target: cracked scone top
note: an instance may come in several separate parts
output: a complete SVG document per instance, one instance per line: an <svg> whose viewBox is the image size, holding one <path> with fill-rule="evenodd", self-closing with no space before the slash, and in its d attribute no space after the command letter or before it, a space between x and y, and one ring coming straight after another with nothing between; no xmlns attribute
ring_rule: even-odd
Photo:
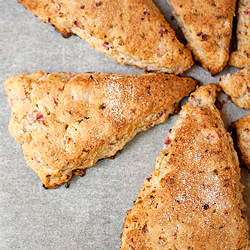
<svg viewBox="0 0 250 250"><path fill-rule="evenodd" d="M229 58L229 50L232 33L234 11L235 13L236 0L212 0L208 1L200 0L192 1L194 0L166 0L171 6L176 19L187 40L187 47L191 49L195 59L201 63L202 67L214 75L220 72L226 65Z"/></svg>
<svg viewBox="0 0 250 250"><path fill-rule="evenodd" d="M214 104L216 97L216 85L206 85L193 92L187 103L183 106L178 119L166 138L165 144L156 161L155 169L150 177L146 179L132 210L128 211L124 224L121 239L122 243L121 250L130 249L142 250L149 249L207 250L224 249L249 250L247 218L241 213L245 206L242 195L243 186L240 182L240 170L238 160L230 134L226 132L224 125L219 113Z"/></svg>
<svg viewBox="0 0 250 250"><path fill-rule="evenodd" d="M167 75L162 73L154 74L130 75L102 74L45 73L38 71L30 75L22 74L8 78L5 82L5 87L12 110L9 128L11 134L21 145L28 165L38 173L46 188L55 188L64 182L68 182L73 175L83 175L85 168L93 166L100 159L115 155L130 140L140 131L149 129L154 125L164 122L170 114L175 113L182 98L194 90L197 82L189 77L180 78L174 75Z"/></svg>
<svg viewBox="0 0 250 250"><path fill-rule="evenodd" d="M193 63L191 52L182 44L178 41L173 30L155 5L152 0L105 0L97 1L87 0L83 1L71 0L58 1L42 0L19 0L28 10L37 16L43 21L54 25L56 29L65 35L75 34L87 41L95 49L122 64L128 64L147 69L179 74L191 67Z"/></svg>

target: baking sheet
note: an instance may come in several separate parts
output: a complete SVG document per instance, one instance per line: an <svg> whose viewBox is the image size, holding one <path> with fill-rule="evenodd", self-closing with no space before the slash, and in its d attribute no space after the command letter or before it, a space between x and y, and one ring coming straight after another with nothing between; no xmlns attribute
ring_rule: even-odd
<svg viewBox="0 0 250 250"><path fill-rule="evenodd" d="M39 69L48 72L56 71L83 72L111 72L123 74L138 74L144 71L129 66L125 67L111 60L93 49L84 41L75 35L65 40L51 25L42 22L30 13L20 4L16 0L0 1L1 14L0 19L0 108L0 210L0 249L120 249L120 235L127 210L131 209L133 202L136 198L144 181L152 172L156 158L163 146L166 134L177 119L177 115L173 116L164 124L159 125L146 132L142 132L126 145L122 152L114 160L108 159L102 160L95 166L87 170L85 177L74 177L70 183L70 188L65 189L64 185L55 190L46 190L42 188L42 184L36 173L27 167L21 148L15 140L8 133L8 121L11 113L3 86L4 79L11 75L22 73L31 73ZM185 74L195 77L204 84L212 82L217 83L220 75L235 71L233 67L228 67L216 77L211 77L209 73L198 66L195 66ZM238 108L229 101L223 107L223 117L226 127L233 121L249 113L250 112ZM247 214L250 222L250 179L247 169L242 169L242 181L246 186L244 193L248 208ZM157 0L156 3L172 26L177 30L175 22L171 18L170 9L164 0ZM177 35L182 39L179 30ZM226 99L225 94L220 97Z"/></svg>

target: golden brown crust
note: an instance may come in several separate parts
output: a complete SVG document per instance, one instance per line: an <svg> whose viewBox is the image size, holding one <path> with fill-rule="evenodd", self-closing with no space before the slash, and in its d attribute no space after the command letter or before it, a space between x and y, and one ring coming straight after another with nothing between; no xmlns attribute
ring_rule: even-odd
<svg viewBox="0 0 250 250"><path fill-rule="evenodd" d="M90 0L83 1L69 0L62 1L40 0L19 0L28 10L37 16L43 21L53 24L57 30L66 35L71 33L76 34L87 41L94 48L122 64L129 64L148 69L171 73L182 73L193 65L191 52L178 41L173 30L165 20L163 16L151 0L121 0L117 1L109 0L94 1Z"/></svg>
<svg viewBox="0 0 250 250"><path fill-rule="evenodd" d="M196 60L200 62L203 68L209 71L213 75L214 75L221 71L226 65L229 58L229 49L232 32L233 18L236 4L236 0L222 0L212 1L195 0L197 1L189 0L166 0L172 6L174 15L188 42L188 46L191 50Z"/></svg>
<svg viewBox="0 0 250 250"><path fill-rule="evenodd" d="M129 75L125 76L114 74L97 74L45 73L38 71L30 75L22 74L8 78L5 82L5 87L12 110L9 128L11 134L22 146L27 163L33 170L37 172L47 188L55 188L62 183L69 181L74 174L82 175L85 168L93 166L100 159L112 156L139 132L148 129L154 125L166 121L169 115L175 112L181 99L195 89L197 82L189 77L181 78L174 75L158 74Z"/></svg>
<svg viewBox="0 0 250 250"><path fill-rule="evenodd" d="M239 68L243 68L250 67L250 1L248 0L239 0L238 7L238 13L237 18L238 16L237 29L237 50L231 53L230 58L229 64Z"/></svg>
<svg viewBox="0 0 250 250"><path fill-rule="evenodd" d="M234 104L241 108L250 110L250 68L248 68L238 71L234 74L227 74L227 75L220 78L219 85L227 95L229 95L231 99Z"/></svg>
<svg viewBox="0 0 250 250"><path fill-rule="evenodd" d="M192 94L187 104L183 106L177 121L167 136L164 147L157 159L155 169L145 182L132 210L128 211L125 221L121 238L122 243L121 250L130 249L142 250L147 249L175 249L182 250L191 249L195 250L236 249L249 249L247 219L242 215L242 211L245 207L241 192L243 187L240 181L240 172L237 155L233 147L233 143L229 133L227 133L219 113L214 104L217 89L216 85L208 85L200 88Z"/></svg>
<svg viewBox="0 0 250 250"><path fill-rule="evenodd" d="M232 128L235 130L236 134L236 143L237 147L239 150L239 154L242 161L247 167L249 170L250 172L250 114L236 121L232 124Z"/></svg>

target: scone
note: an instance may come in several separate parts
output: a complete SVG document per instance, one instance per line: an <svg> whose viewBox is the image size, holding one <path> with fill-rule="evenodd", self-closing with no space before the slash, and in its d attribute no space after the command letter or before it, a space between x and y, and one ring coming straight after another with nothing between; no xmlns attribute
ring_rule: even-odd
<svg viewBox="0 0 250 250"><path fill-rule="evenodd" d="M118 0L104 0L98 1L88 0L82 1L72 0L56 1L46 0L19 0L28 10L37 16L43 21L54 25L56 29L65 35L75 34L87 41L95 49L122 64L128 64L147 69L179 74L191 67L193 63L191 52L182 44L177 39L174 32L152 0L128 0L124 1Z"/></svg>
<svg viewBox="0 0 250 250"><path fill-rule="evenodd" d="M233 18L235 10L236 0L216 0L218 1L211 0L207 1L199 0L194 1L192 0L166 0L171 5L174 15L188 42L187 46L191 49L195 59L201 63L202 67L214 75L221 71L226 65L229 58L229 50L232 33Z"/></svg>
<svg viewBox="0 0 250 250"><path fill-rule="evenodd" d="M224 125L219 113L214 104L216 97L216 85L205 85L192 94L187 103L183 106L178 119L166 138L164 147L157 159L155 168L150 177L146 179L132 210L128 211L124 224L121 239L122 243L121 250L130 249L142 250L148 249L209 250L249 249L247 218L241 213L245 206L242 195L243 186L240 182L240 170L238 160L230 134L226 132Z"/></svg>
<svg viewBox="0 0 250 250"><path fill-rule="evenodd" d="M232 124L232 128L235 130L236 134L236 144L239 151L239 154L241 159L244 165L245 164L248 168L250 172L250 114L236 121Z"/></svg>
<svg viewBox="0 0 250 250"><path fill-rule="evenodd" d="M248 68L238 71L234 74L227 74L227 75L220 78L219 85L227 95L229 95L231 99L234 104L241 108L250 110L250 68Z"/></svg>
<svg viewBox="0 0 250 250"><path fill-rule="evenodd" d="M237 49L236 51L231 53L230 58L229 64L239 68L243 68L250 67L250 1L248 0L239 0L238 9L238 16L237 14L238 19L237 28Z"/></svg>
<svg viewBox="0 0 250 250"><path fill-rule="evenodd" d="M195 88L197 81L189 77L180 78L174 75L167 75L162 73L154 74L131 75L103 74L44 73L40 70L30 75L22 74L8 78L5 82L5 87L12 110L9 126L10 133L21 145L28 165L38 173L46 188L55 188L59 185L70 180L73 175L83 175L84 169L92 166L100 159L113 156L130 140L139 132L150 128L156 124L166 121L169 115L177 111L179 102Z"/></svg>

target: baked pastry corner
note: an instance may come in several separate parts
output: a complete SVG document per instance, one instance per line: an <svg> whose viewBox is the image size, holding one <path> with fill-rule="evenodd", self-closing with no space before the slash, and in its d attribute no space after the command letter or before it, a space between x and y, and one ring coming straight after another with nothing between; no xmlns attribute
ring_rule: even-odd
<svg viewBox="0 0 250 250"><path fill-rule="evenodd" d="M59 185L70 180L73 175L84 175L85 169L94 165L100 159L113 156L125 146L138 132L146 130L157 124L166 121L169 115L178 111L179 104L183 97L188 95L197 86L197 81L189 77L180 78L174 75L158 74L127 75L109 74L94 74L84 73L80 74L70 73L45 73L40 70L31 74L22 74L11 77L5 80L5 88L12 111L9 126L10 133L19 143L22 147L27 164L38 174L46 188L55 188Z"/></svg>
<svg viewBox="0 0 250 250"><path fill-rule="evenodd" d="M39 0L19 0L29 11L46 23L54 25L57 30L66 36L71 34L75 34L88 42L95 49L116 61L124 65L126 64L133 65L140 68L145 68L150 71L154 70L171 73L180 74L192 67L193 63L191 52L182 44L178 40L174 32L152 0L138 0L116 1L111 0L99 1L86 0L84 1L75 1L67 0L61 1Z"/></svg>
<svg viewBox="0 0 250 250"><path fill-rule="evenodd" d="M171 5L173 13L187 41L187 47L190 48L194 56L195 60L200 62L203 68L208 71L213 75L215 75L224 69L229 59L229 50L232 33L234 11L235 13L236 0L225 0L211 1L195 0L197 1L189 0L166 0Z"/></svg>
<svg viewBox="0 0 250 250"><path fill-rule="evenodd" d="M135 203L132 210L128 211L124 224L121 239L122 243L121 250L130 249L197 249L201 250L210 249L249 249L247 218L241 213L245 206L242 195L243 186L240 182L240 170L238 160L230 134L226 132L220 113L214 105L217 89L216 85L207 85L201 87L192 94L187 103L183 106L178 119L166 137L163 149L156 160L155 168L150 177L146 179Z"/></svg>
<svg viewBox="0 0 250 250"><path fill-rule="evenodd" d="M229 95L231 99L234 104L241 108L250 110L250 68L246 68L236 72L235 74L226 74L228 75L220 77L219 85L227 95Z"/></svg>

